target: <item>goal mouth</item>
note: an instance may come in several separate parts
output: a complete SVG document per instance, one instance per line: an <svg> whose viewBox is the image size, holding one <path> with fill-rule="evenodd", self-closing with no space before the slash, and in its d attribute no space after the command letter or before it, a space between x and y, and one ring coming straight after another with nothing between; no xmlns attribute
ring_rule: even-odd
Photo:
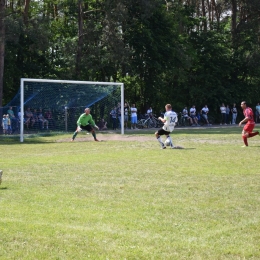
<svg viewBox="0 0 260 260"><path fill-rule="evenodd" d="M110 112L113 107L120 105L121 114L124 115L124 84L115 82L100 82L84 81L62 80L38 79L22 78L19 92L13 100L8 104L16 107L19 120L18 126L20 133L20 141L23 142L25 137L38 133L46 133L54 131L58 133L71 132L75 131L77 120L87 107L91 109L91 114L96 124L103 119L110 125ZM123 122L118 122L121 126L121 134L124 134ZM20 103L18 103L18 97L20 97Z"/></svg>

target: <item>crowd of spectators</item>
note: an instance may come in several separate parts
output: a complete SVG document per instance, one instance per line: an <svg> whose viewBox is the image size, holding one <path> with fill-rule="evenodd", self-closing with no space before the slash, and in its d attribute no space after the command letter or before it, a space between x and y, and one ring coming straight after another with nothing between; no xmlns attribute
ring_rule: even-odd
<svg viewBox="0 0 260 260"><path fill-rule="evenodd" d="M98 123L100 130L106 130L109 126L114 130L120 129L122 125L126 129L136 129L136 125L139 118L138 109L134 103L130 105L126 101L123 110L123 115L121 115L121 103L111 109L109 123L102 117ZM52 114L51 109L46 109L44 112L42 108L34 109L27 107L24 113L24 124L27 129L55 129L55 121ZM209 115L210 111L207 105L204 105L201 109L197 109L195 105L192 105L189 109L186 105L180 114L181 116L181 120L188 123L184 125L195 126L206 125L210 126L211 122L209 119ZM4 134L12 134L19 131L21 118L21 114L20 110L16 116L13 110L12 105L7 109L7 113L3 115L1 126ZM218 121L220 125L227 125L231 124L233 125L237 124L237 120L239 109L234 102L231 106L222 103L219 107L219 122L216 117L216 124ZM256 123L260 123L260 103L257 103L254 110L255 120ZM145 117L154 116L152 107L150 105L146 112ZM216 110L214 115L216 116Z"/></svg>
<svg viewBox="0 0 260 260"><path fill-rule="evenodd" d="M24 118L23 118L26 129L49 129L50 126L54 128L55 126L55 121L52 116L52 113L50 109L46 110L44 114L42 108L37 109L33 109L33 112L30 107L27 107L24 113ZM12 106L10 106L6 114L3 115L2 123L3 133L6 134L12 134L18 132L20 127L21 118L22 118L20 109L16 117Z"/></svg>

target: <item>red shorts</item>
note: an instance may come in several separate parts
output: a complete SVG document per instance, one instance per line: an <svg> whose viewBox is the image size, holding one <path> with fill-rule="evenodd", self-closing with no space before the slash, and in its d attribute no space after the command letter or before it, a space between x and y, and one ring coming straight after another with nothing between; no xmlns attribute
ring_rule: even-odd
<svg viewBox="0 0 260 260"><path fill-rule="evenodd" d="M255 126L255 123L248 123L244 126L243 130L250 133L252 132Z"/></svg>

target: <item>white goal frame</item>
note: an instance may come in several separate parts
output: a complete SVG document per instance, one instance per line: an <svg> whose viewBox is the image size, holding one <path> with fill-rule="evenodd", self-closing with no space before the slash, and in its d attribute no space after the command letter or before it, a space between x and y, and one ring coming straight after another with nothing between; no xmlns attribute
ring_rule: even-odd
<svg viewBox="0 0 260 260"><path fill-rule="evenodd" d="M75 84L79 84L98 85L96 84L105 85L116 85L121 87L121 133L123 136L124 132L124 83L109 82L105 82L85 81L81 81L65 80L61 80L41 79L25 78L21 78L20 83L20 110L21 114L20 125L20 142L24 141L24 91L24 83L27 82L33 82L56 83Z"/></svg>

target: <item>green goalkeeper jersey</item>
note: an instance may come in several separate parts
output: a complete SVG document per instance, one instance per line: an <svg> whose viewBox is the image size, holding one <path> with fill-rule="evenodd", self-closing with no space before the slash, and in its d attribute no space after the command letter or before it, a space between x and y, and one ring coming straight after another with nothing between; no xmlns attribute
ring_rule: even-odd
<svg viewBox="0 0 260 260"><path fill-rule="evenodd" d="M90 114L86 115L84 112L79 118L77 122L77 125L80 126L80 125L85 126L89 124L95 126L95 123L91 115Z"/></svg>

